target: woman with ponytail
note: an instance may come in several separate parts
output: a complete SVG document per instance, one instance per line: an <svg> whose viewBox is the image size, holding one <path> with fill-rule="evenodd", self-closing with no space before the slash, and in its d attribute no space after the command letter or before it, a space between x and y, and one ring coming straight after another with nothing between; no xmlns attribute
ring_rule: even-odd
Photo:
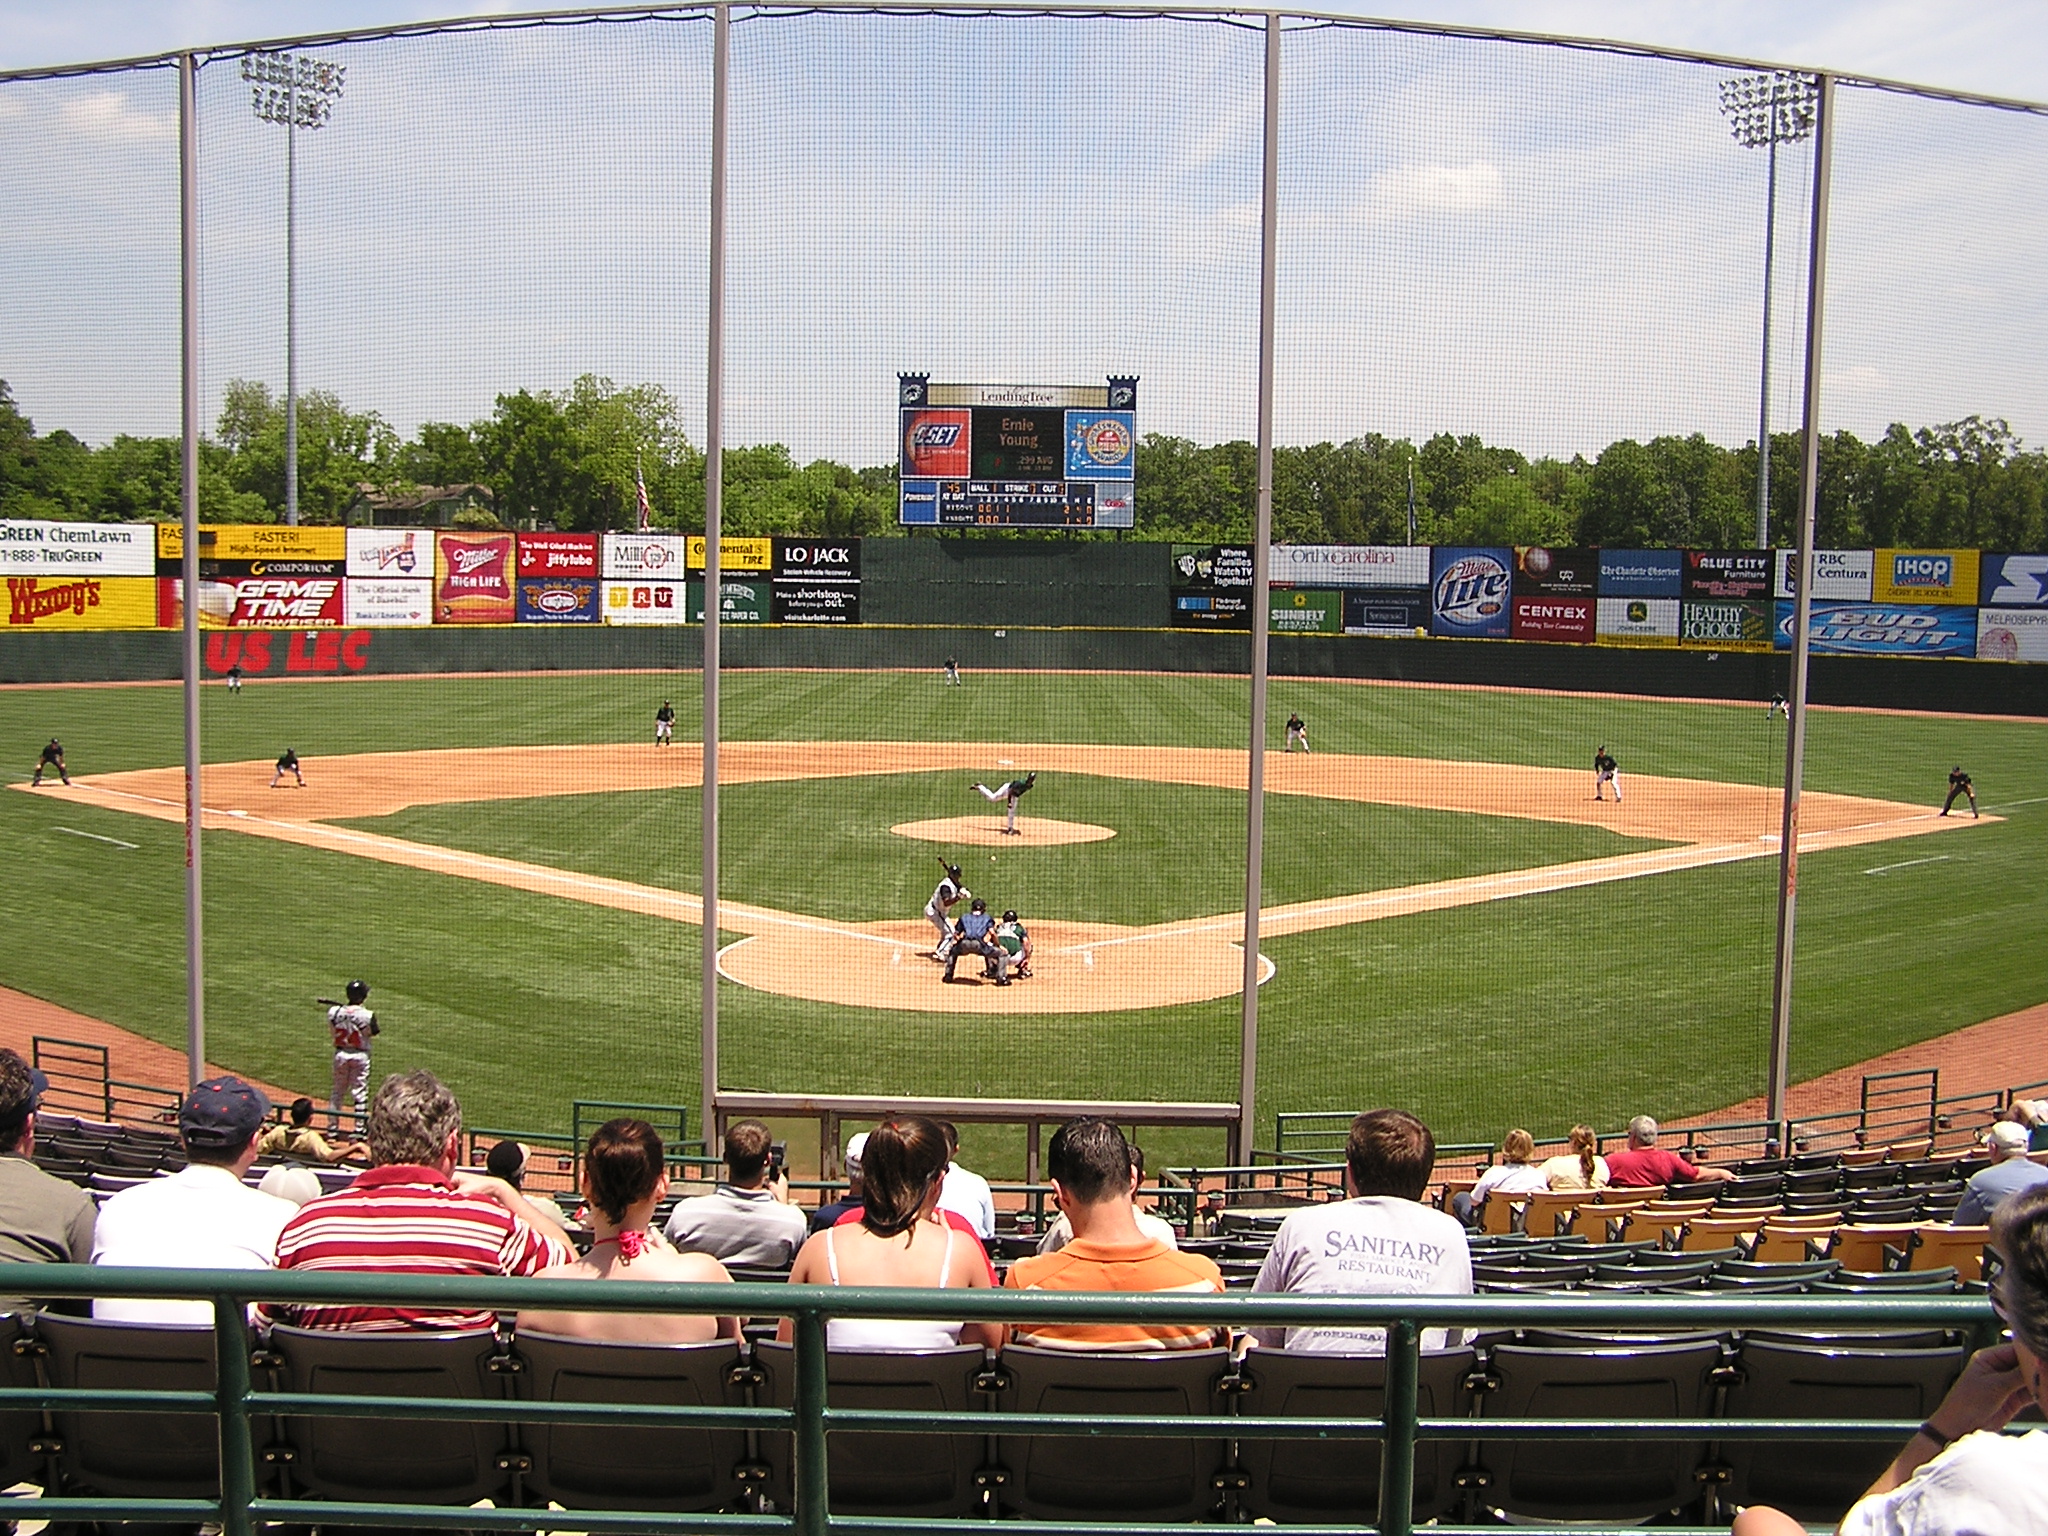
<svg viewBox="0 0 2048 1536"><path fill-rule="evenodd" d="M1598 1139L1591 1126L1580 1124L1571 1128L1567 1152L1547 1159L1539 1165L1539 1171L1546 1175L1548 1189L1557 1192L1591 1191L1606 1188L1609 1182L1609 1169L1606 1159L1598 1155Z"/></svg>

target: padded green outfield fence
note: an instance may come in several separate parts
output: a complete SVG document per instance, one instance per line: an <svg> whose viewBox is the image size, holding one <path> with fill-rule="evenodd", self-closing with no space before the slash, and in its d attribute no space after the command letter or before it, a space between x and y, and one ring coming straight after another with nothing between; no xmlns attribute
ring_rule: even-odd
<svg viewBox="0 0 2048 1536"><path fill-rule="evenodd" d="M852 1533L877 1531L945 1536L973 1527L956 1520L832 1516L825 1441L832 1432L904 1430L899 1414L829 1405L825 1340L827 1318L914 1318L932 1310L930 1291L744 1283L731 1286L454 1277L5 1265L0 1276L45 1298L196 1298L212 1302L218 1365L216 1390L0 1388L0 1409L214 1415L220 1429L220 1500L78 1497L23 1499L12 1506L19 1519L217 1522L227 1536L249 1536L261 1522L347 1527L396 1525L489 1531ZM966 1321L1207 1322L1235 1327L1363 1323L1388 1327L1387 1409L1381 1419L1168 1415L919 1413L918 1429L990 1434L1014 1425L1033 1435L1380 1441L1384 1449L1380 1518L1374 1526L1294 1526L1308 1533L1366 1530L1408 1536L1417 1442L1540 1439L1572 1442L1771 1439L1904 1441L1917 1422L1884 1419L1422 1418L1417 1410L1421 1330L1431 1326L1687 1329L1914 1326L1957 1330L1985 1344L1997 1335L1987 1300L1963 1296L1670 1298L1533 1295L1454 1297L1108 1295L989 1291L948 1294L945 1309ZM513 1311L523 1307L607 1311L719 1312L794 1320L794 1405L791 1409L501 1401L259 1391L252 1385L249 1301L451 1305ZM795 1508L787 1515L442 1506L261 1498L251 1420L266 1415L561 1425L727 1428L794 1433ZM1031 1536L1078 1529L1105 1536L1158 1532L1158 1523L1003 1520L1001 1529ZM1599 1534L1608 1528L1573 1522L1574 1531ZM1445 1532L1496 1528L1434 1525Z"/></svg>

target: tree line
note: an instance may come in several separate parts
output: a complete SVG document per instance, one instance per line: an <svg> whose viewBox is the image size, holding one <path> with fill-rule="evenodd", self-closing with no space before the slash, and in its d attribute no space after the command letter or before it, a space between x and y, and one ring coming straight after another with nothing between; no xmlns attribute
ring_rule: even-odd
<svg viewBox="0 0 2048 1536"><path fill-rule="evenodd" d="M1614 441L1595 457L1533 458L1469 435L1436 434L1422 443L1371 433L1342 442L1275 448L1273 534L1280 543L1402 544L1423 544L1740 548L1754 543L1756 446L1723 447L1698 434ZM563 390L499 394L490 415L467 424L429 422L404 439L375 412L352 410L329 391L307 391L299 400L299 479L302 522L341 523L364 485L394 495L425 486L486 485L496 511L463 513L465 522L597 531L634 527L643 480L657 527L701 532L704 514L704 454L686 438L673 398L658 385L626 386L587 374ZM2002 419L1975 416L1928 428L1894 424L1872 442L1841 431L1820 441L1816 542L1825 547L1959 547L2048 552L2048 454L2025 446ZM179 514L179 441L122 435L97 448L60 429L40 435L0 379L0 517L80 520L175 520ZM801 465L784 445L727 449L721 518L729 535L898 536L895 465L854 468L824 459ZM1137 444L1135 538L1184 542L1247 542L1254 524L1257 483L1255 446L1241 441L1209 446L1151 433ZM285 503L285 405L264 384L239 379L227 387L219 420L200 448L200 517L209 522L278 522ZM1796 530L1802 453L1797 435L1771 437L1771 540L1789 546Z"/></svg>

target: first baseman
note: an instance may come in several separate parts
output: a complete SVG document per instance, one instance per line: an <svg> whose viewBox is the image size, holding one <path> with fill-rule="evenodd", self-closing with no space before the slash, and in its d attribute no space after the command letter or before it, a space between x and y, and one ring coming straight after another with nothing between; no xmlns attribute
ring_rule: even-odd
<svg viewBox="0 0 2048 1536"><path fill-rule="evenodd" d="M1594 799L1603 800L1602 786L1612 784L1615 803L1620 804L1623 798L1619 779L1617 761L1608 751L1606 744L1601 744L1593 761L1596 778L1596 790Z"/></svg>
<svg viewBox="0 0 2048 1536"><path fill-rule="evenodd" d="M53 768L59 775L64 785L69 786L70 782L64 760L64 751L58 738L53 736L42 750L31 781L31 787L39 786L44 772Z"/></svg>
<svg viewBox="0 0 2048 1536"><path fill-rule="evenodd" d="M665 699L655 715L655 745L661 746L672 745L672 735L676 714L669 700Z"/></svg>
<svg viewBox="0 0 2048 1536"><path fill-rule="evenodd" d="M1301 716L1297 713L1291 713L1286 723L1286 751L1293 752L1298 742L1302 751L1306 753L1310 750L1306 726Z"/></svg>
<svg viewBox="0 0 2048 1536"><path fill-rule="evenodd" d="M938 942L930 958L943 963L948 957L954 935L949 915L950 909L964 899L971 899L971 894L962 883L962 873L958 864L949 864L941 859L943 874L927 903L924 914L937 930Z"/></svg>
<svg viewBox="0 0 2048 1536"><path fill-rule="evenodd" d="M275 770L269 787L273 788L278 787L285 774L289 773L293 775L298 787L305 787L305 782L297 754L293 748L287 747L276 761Z"/></svg>
<svg viewBox="0 0 2048 1536"><path fill-rule="evenodd" d="M360 1123L368 1108L369 1039L381 1032L375 1013L365 1006L370 986L363 980L351 980L345 987L345 1002L323 997L315 1001L328 1006L328 1018L334 1051L331 1105L338 1121L344 1096L352 1099Z"/></svg>
<svg viewBox="0 0 2048 1536"><path fill-rule="evenodd" d="M1974 819L1979 819L1979 812L1970 775L1962 769L1960 765L1954 765L1948 779L1949 786L1946 798L1940 815L1946 817L1958 796L1966 796Z"/></svg>
<svg viewBox="0 0 2048 1536"><path fill-rule="evenodd" d="M970 786L992 803L1005 802L1007 806L1007 824L1003 830L1006 835L1019 835L1016 825L1018 804L1022 796L1034 787L1037 775L1034 771L1019 779L1013 779L991 788L977 781Z"/></svg>

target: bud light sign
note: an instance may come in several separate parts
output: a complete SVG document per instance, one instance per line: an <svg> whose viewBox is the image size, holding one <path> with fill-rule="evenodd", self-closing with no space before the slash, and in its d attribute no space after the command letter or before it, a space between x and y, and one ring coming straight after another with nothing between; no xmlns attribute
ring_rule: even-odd
<svg viewBox="0 0 2048 1536"><path fill-rule="evenodd" d="M1975 656L1977 611L1946 606L1881 603L1817 602L1812 603L1808 632L1810 648L1815 654L1919 656ZM1795 604L1782 600L1777 603L1777 648L1791 648Z"/></svg>
<svg viewBox="0 0 2048 1536"><path fill-rule="evenodd" d="M1439 636L1470 638L1485 637L1508 638L1512 623L1513 552L1507 548L1438 548L1432 550L1432 629Z"/></svg>

